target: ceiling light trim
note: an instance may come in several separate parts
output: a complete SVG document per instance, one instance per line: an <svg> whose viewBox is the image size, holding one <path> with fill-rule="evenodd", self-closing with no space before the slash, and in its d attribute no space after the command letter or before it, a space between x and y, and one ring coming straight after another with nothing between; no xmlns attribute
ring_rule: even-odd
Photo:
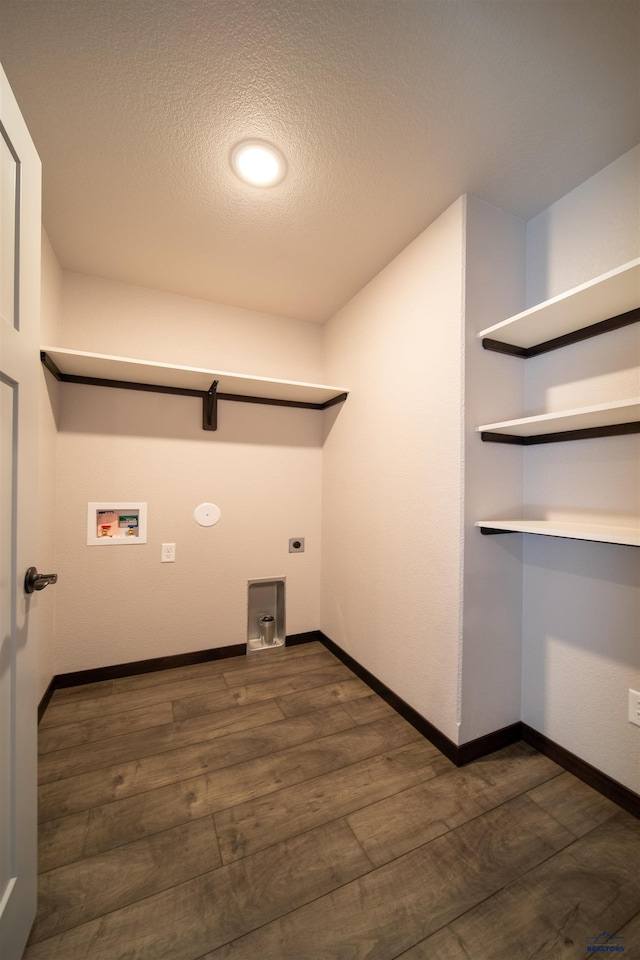
<svg viewBox="0 0 640 960"><path fill-rule="evenodd" d="M232 170L242 182L251 186L264 189L276 186L282 182L287 171L287 164L284 155L273 143L260 139L250 138L241 140L232 147L230 154L230 162Z"/></svg>

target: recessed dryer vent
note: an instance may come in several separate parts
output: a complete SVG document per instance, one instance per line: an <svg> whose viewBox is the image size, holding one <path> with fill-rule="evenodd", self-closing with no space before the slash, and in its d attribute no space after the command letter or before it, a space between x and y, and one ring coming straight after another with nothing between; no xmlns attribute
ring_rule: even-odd
<svg viewBox="0 0 640 960"><path fill-rule="evenodd" d="M247 653L274 649L285 644L286 631L285 624L285 578L278 579L261 579L248 581L248 616Z"/></svg>

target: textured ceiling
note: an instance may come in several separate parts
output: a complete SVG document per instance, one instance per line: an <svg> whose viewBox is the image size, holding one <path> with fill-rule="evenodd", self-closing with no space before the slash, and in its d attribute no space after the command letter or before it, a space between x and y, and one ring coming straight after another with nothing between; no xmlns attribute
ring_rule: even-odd
<svg viewBox="0 0 640 960"><path fill-rule="evenodd" d="M44 163L44 222L63 268L305 320L325 321L463 192L469 192L527 219L636 144L640 138L639 73L639 2L627 0L245 0L0 0L0 56ZM250 188L233 177L227 156L234 143L250 136L273 140L288 157L288 176L272 190Z"/></svg>

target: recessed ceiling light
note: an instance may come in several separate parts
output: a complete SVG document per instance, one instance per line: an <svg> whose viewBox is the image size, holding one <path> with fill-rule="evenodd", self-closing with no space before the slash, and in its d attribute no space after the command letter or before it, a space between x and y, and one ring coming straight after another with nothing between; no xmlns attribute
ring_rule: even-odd
<svg viewBox="0 0 640 960"><path fill-rule="evenodd" d="M284 157L278 149L268 142L259 140L244 140L235 145L232 150L230 158L232 168L238 177L248 184L261 187L274 186L282 180L286 171L286 162Z"/></svg>

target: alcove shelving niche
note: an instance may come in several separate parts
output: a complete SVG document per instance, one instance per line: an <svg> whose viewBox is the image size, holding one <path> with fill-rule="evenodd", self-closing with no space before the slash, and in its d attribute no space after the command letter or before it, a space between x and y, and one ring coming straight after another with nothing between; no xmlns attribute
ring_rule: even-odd
<svg viewBox="0 0 640 960"><path fill-rule="evenodd" d="M484 349L526 359L609 332L640 320L640 257L616 269L482 331L478 335ZM481 425L476 429L483 441L524 445L563 442L600 437L640 433L640 396L563 411ZM558 520L534 520L520 517L512 519L486 519L475 521L483 534L497 534L514 532L635 546L640 546L640 524L621 526L615 523L594 523Z"/></svg>
<svg viewBox="0 0 640 960"><path fill-rule="evenodd" d="M217 430L217 400L324 410L347 399L348 391L344 388L320 384L261 377L236 373L86 352L54 347L42 347L39 353L43 364L59 381L123 389L164 393L201 398L203 402L203 430Z"/></svg>

